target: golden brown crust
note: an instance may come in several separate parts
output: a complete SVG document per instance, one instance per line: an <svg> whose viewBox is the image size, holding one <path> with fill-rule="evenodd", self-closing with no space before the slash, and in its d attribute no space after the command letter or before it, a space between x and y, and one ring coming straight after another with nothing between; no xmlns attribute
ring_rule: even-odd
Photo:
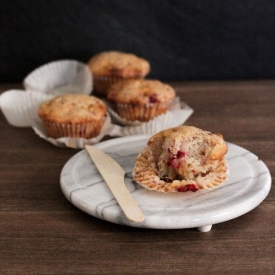
<svg viewBox="0 0 275 275"><path fill-rule="evenodd" d="M97 76L112 76L126 78L140 78L146 76L150 71L150 63L146 59L142 58L130 53L126 53L117 51L109 51L103 52L97 54L90 59L87 63L92 73Z"/></svg>
<svg viewBox="0 0 275 275"><path fill-rule="evenodd" d="M227 146L221 135L217 135L197 128L192 126L181 126L162 131L151 137L147 143L147 145L138 156L133 171L133 177L139 184L151 190L155 190L165 192L181 192L190 190L195 191L218 186L228 178L228 166L225 157L227 150Z"/></svg>
<svg viewBox="0 0 275 275"><path fill-rule="evenodd" d="M141 79L136 79L134 80L126 80L115 84L110 87L107 93L107 98L112 101L122 104L147 105L152 103L156 103L171 102L175 97L175 92L173 88L169 85L161 82L157 80Z"/></svg>
<svg viewBox="0 0 275 275"><path fill-rule="evenodd" d="M91 121L98 121L102 119L106 115L107 109L105 104L99 99L95 97L81 94L66 94L64 95L57 96L50 100L41 104L38 111L38 114L40 118L49 122L60 123L85 123Z"/></svg>

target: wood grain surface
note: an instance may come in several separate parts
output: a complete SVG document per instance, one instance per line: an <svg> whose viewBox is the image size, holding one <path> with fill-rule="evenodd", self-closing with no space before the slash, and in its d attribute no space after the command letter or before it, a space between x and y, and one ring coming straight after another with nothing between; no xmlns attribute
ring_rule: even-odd
<svg viewBox="0 0 275 275"><path fill-rule="evenodd" d="M175 82L171 83L178 95L194 109L194 113L186 123L209 131L222 133L226 140L248 149L265 162L272 175L273 185L267 198L256 208L247 214L233 220L214 225L209 233L201 233L194 229L172 230L154 230L134 228L113 224L90 216L73 206L64 196L60 188L59 177L64 164L80 150L65 148L58 148L38 137L31 128L17 128L9 125L0 112L0 150L1 154L0 169L0 274L6 275L41 274L177 274L251 274L275 274L275 192L274 185L275 163L275 81L259 81L229 82ZM1 92L13 88L21 88L20 84L0 85Z"/></svg>

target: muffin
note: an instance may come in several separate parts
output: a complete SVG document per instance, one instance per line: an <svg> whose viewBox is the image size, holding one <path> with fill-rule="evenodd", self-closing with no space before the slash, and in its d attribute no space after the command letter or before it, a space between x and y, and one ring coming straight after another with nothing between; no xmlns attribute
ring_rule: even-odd
<svg viewBox="0 0 275 275"><path fill-rule="evenodd" d="M165 113L168 109L171 103L175 97L175 92L173 88L167 84L161 82L157 80L139 79L133 80L126 80L115 84L110 87L107 95L107 99L114 103L116 112L122 117L130 121L139 120L137 121L145 122L161 114Z"/></svg>
<svg viewBox="0 0 275 275"><path fill-rule="evenodd" d="M112 84L116 83L121 80L126 79L133 79L142 78L149 74L150 70L150 65L148 61L133 54L116 51L108 51L106 52L98 53L89 60L87 64L89 68L93 75L94 84L95 90L99 95L105 96L108 89Z"/></svg>
<svg viewBox="0 0 275 275"><path fill-rule="evenodd" d="M228 176L228 165L224 155L227 153L227 146L221 134L214 134L210 132L202 130L192 126L181 126L162 131L152 136L147 143L147 145L137 157L133 171L133 177L135 181L147 189L165 192L181 192L201 190L218 186L227 180Z"/></svg>
<svg viewBox="0 0 275 275"><path fill-rule="evenodd" d="M99 99L95 97L82 94L65 94L63 95L57 96L41 104L38 110L38 116L42 119L45 129L49 136L53 138L68 137L74 137L90 139L98 135L105 121L107 109L105 104Z"/></svg>

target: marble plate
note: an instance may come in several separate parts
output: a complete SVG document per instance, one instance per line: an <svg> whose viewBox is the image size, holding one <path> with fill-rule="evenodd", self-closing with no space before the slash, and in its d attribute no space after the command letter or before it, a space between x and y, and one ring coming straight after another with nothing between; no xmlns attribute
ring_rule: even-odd
<svg viewBox="0 0 275 275"><path fill-rule="evenodd" d="M218 188L194 192L166 194L145 189L134 182L131 173L136 157L145 145L150 136L139 135L113 139L99 143L95 146L107 153L117 161L126 171L125 181L128 188L144 213L146 218L143 222L139 223L128 221L91 160L85 150L80 151L68 161L62 169L60 181L62 190L65 196L70 202L83 211L97 218L118 224L143 228L165 229L198 228L199 231L206 232L210 230L213 224L224 222L242 215L257 207L267 196L271 187L271 175L265 164L254 154L239 146L229 143L227 157L229 163L230 173L229 180Z"/></svg>

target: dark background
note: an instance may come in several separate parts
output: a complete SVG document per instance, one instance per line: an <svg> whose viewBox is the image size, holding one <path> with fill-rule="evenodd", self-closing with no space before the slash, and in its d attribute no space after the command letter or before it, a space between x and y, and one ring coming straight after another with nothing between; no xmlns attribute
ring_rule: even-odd
<svg viewBox="0 0 275 275"><path fill-rule="evenodd" d="M149 60L151 64L152 71L149 77L168 81L185 80L269 79L275 77L275 1L236 1L223 1L199 0L195 1L141 0L100 0L96 1L80 0L71 1L59 0L28 0L1 0L0 5L0 82L22 81L27 74L37 67L48 62L61 59L75 59L85 62L97 52L108 50L118 50L134 53Z"/></svg>

